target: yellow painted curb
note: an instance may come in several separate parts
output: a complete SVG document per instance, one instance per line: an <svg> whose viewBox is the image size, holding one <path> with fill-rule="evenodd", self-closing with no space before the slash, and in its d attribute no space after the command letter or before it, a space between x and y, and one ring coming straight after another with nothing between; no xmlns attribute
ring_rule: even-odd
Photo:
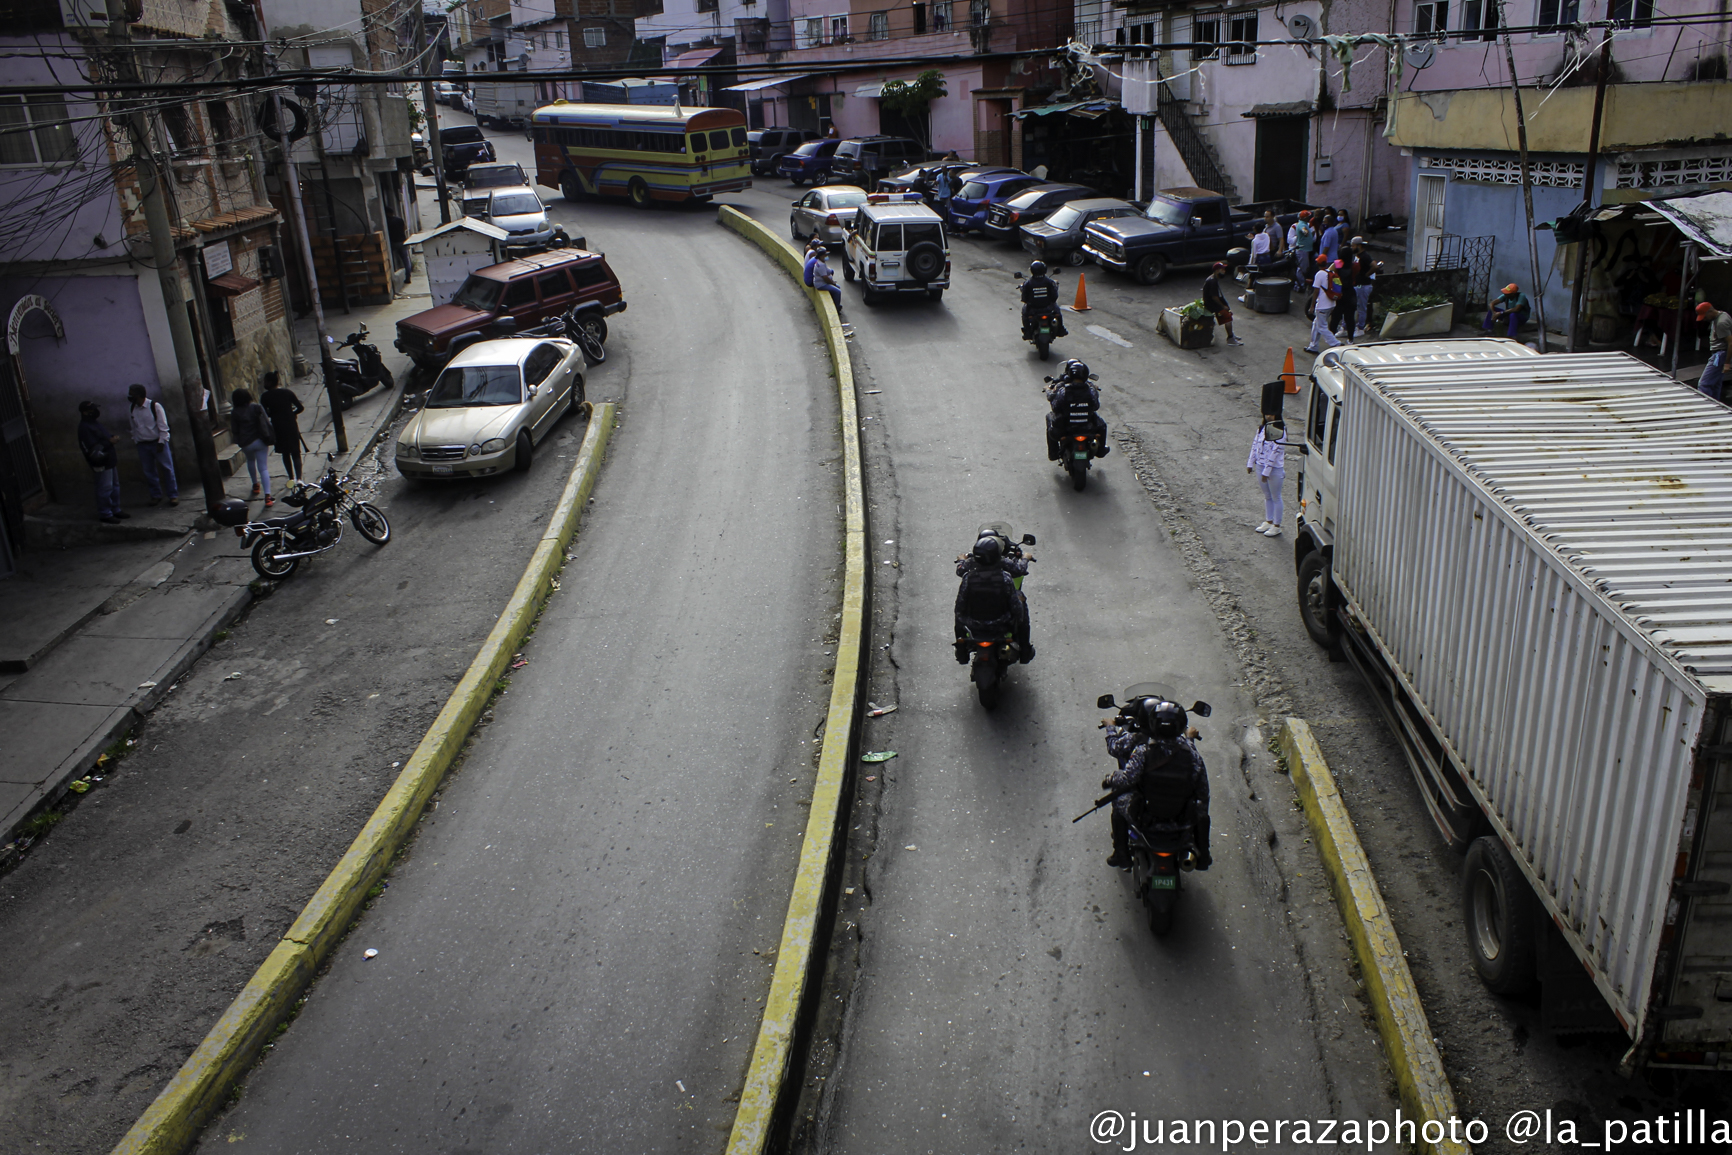
<svg viewBox="0 0 1732 1155"><path fill-rule="evenodd" d="M1471 1155L1467 1144L1448 1141L1449 1121L1457 1116L1457 1105L1397 935L1345 805L1306 721L1287 717L1280 728L1279 741L1294 784L1304 808L1362 974L1403 1107L1423 1125L1429 1119L1444 1124L1444 1140L1419 1143L1419 1149L1432 1155Z"/></svg>
<svg viewBox="0 0 1732 1155"><path fill-rule="evenodd" d="M847 785L864 661L867 595L865 538L866 522L857 401L845 337L831 296L809 287L805 291L816 309L837 381L844 462L845 516L845 574L836 666L820 761L797 873L790 898L770 990L727 1148L727 1155L760 1155L768 1148L792 1060L796 1027L816 966L824 956L817 940ZM803 280L802 256L754 219L726 206L718 209L718 221L760 246L796 280Z"/></svg>
<svg viewBox="0 0 1732 1155"><path fill-rule="evenodd" d="M178 1155L192 1145L201 1129L249 1067L268 1038L311 982L316 969L356 916L371 887L381 879L459 750L543 603L595 483L616 416L615 404L596 404L577 459L549 525L503 611L461 681L356 839L273 951L161 1093L117 1145L112 1155Z"/></svg>

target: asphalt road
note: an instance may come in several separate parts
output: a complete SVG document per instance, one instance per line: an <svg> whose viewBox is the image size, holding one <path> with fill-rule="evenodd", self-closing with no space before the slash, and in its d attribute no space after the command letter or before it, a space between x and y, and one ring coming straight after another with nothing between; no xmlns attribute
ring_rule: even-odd
<svg viewBox="0 0 1732 1155"><path fill-rule="evenodd" d="M519 670L382 898L343 947L292 1029L250 1079L240 1105L205 1132L207 1150L242 1140L250 1151L689 1151L717 1149L725 1140L773 963L813 776L813 731L827 705L840 572L835 389L805 302L773 264L704 211L641 213L619 204L571 208L555 198L556 214L609 256L632 305L614 324L609 357L630 353L622 423L569 563ZM526 143L498 134L501 159L528 161Z"/></svg>

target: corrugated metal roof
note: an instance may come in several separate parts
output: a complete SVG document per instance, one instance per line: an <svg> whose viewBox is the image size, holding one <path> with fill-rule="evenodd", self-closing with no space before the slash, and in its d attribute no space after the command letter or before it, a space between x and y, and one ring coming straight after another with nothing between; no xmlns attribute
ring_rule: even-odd
<svg viewBox="0 0 1732 1155"><path fill-rule="evenodd" d="M1340 353L1372 386L1415 421L1579 573L1611 599L1632 623L1688 672L1700 677L1732 675L1732 411L1625 353L1525 356L1502 341L1436 343L1436 352L1398 355L1399 346L1373 346ZM1478 366L1470 381L1445 367L1467 360Z"/></svg>

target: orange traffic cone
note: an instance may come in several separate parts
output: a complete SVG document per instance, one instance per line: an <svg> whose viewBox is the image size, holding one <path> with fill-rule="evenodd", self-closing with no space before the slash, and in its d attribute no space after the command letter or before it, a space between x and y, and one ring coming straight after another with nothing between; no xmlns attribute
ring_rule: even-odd
<svg viewBox="0 0 1732 1155"><path fill-rule="evenodd" d="M1288 346L1285 359L1284 368L1280 375L1284 383L1284 394L1296 394L1300 392L1295 366L1293 348Z"/></svg>
<svg viewBox="0 0 1732 1155"><path fill-rule="evenodd" d="M1087 301L1086 286L1086 275L1078 273L1078 285L1072 311L1080 312L1089 311L1090 307Z"/></svg>

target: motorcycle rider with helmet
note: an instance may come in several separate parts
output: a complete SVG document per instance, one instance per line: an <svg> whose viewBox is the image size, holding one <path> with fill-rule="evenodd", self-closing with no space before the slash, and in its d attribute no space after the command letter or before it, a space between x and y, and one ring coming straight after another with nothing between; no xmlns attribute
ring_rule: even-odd
<svg viewBox="0 0 1732 1155"><path fill-rule="evenodd" d="M978 538L970 554L958 559L956 573L962 579L954 606L955 652L958 664L968 665L970 655L970 639L982 640L1010 633L1019 651L1019 662L1025 664L1034 659L1035 651L1030 641L1030 621L1026 597L1017 585L1017 579L1027 574L1029 560L1018 550L1008 558L1004 541L999 536L988 533Z"/></svg>
<svg viewBox="0 0 1732 1155"><path fill-rule="evenodd" d="M1207 870L1211 864L1210 843L1209 790L1205 762L1193 742L1198 732L1188 727L1186 711L1176 703L1149 696L1127 703L1107 733L1106 744L1121 767L1102 782L1103 789L1115 792L1111 822L1112 852L1107 865L1124 869L1132 866L1128 836L1131 825L1151 839L1191 837L1191 860L1197 870Z"/></svg>
<svg viewBox="0 0 1732 1155"><path fill-rule="evenodd" d="M1058 285L1047 275L1047 265L1042 261L1036 260L1030 264L1030 275L1021 285L1022 313L1022 333L1025 340L1033 339L1035 320L1044 313L1053 317L1053 337L1063 337L1068 335L1063 322L1062 310L1059 306Z"/></svg>
<svg viewBox="0 0 1732 1155"><path fill-rule="evenodd" d="M1095 457L1104 457L1111 451L1106 442L1106 424L1099 414L1100 392L1090 379L1089 366L1075 358L1066 361L1044 392L1051 408L1046 420L1046 435L1049 460L1056 461L1060 458L1060 425L1067 429L1085 425L1094 436L1093 451Z"/></svg>

